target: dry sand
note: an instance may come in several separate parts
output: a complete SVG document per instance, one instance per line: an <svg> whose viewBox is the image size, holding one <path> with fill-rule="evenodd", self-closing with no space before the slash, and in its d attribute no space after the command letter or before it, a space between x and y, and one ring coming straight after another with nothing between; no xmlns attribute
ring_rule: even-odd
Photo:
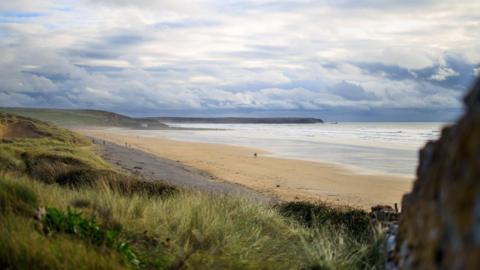
<svg viewBox="0 0 480 270"><path fill-rule="evenodd" d="M411 189L412 179L388 175L372 175L358 174L346 168L339 166L325 163L267 157L261 155L266 153L257 149L217 144L185 142L159 138L143 137L121 134L113 130L91 129L93 130L76 130L83 134L113 142L122 145L128 144L144 151L169 159L174 160L206 172L214 176L216 181L225 181L242 185L268 195L273 195L283 200L321 200L340 205L347 205L367 209L376 204L390 204L399 203L403 194ZM259 153L257 158L253 157L253 153Z"/></svg>

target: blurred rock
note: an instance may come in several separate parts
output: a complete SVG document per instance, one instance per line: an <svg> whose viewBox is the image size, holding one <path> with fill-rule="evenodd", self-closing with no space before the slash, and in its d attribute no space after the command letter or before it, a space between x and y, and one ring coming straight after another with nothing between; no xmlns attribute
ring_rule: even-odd
<svg viewBox="0 0 480 270"><path fill-rule="evenodd" d="M399 213L392 207L388 205L378 205L371 208L371 210L370 215L372 220L375 221L383 223L393 222L398 221L399 217Z"/></svg>
<svg viewBox="0 0 480 270"><path fill-rule="evenodd" d="M442 130L441 138L437 141L428 143L420 152L420 160L417 172L417 177L412 191L404 196L402 203L402 212L395 244L397 265L399 269L480 269L480 81L479 79L465 99L466 109L465 115L453 125Z"/></svg>

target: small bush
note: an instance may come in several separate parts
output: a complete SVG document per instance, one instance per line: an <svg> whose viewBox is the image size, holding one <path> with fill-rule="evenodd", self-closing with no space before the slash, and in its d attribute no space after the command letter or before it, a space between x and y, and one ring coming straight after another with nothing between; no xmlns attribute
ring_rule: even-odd
<svg viewBox="0 0 480 270"><path fill-rule="evenodd" d="M71 187L76 188L84 186L94 186L102 179L108 179L114 177L115 173L113 171L105 170L99 170L88 168L77 168L69 171L57 177L56 182L57 183L63 186L67 186Z"/></svg>
<svg viewBox="0 0 480 270"><path fill-rule="evenodd" d="M316 227L326 225L332 225L338 227L342 227L354 236L358 238L370 237L373 233L369 215L366 211L350 208L341 208L330 206L324 203L319 203L315 204L308 202L288 202L279 205L277 207L281 215L294 219L306 227Z"/></svg>
<svg viewBox="0 0 480 270"><path fill-rule="evenodd" d="M121 194L129 196L134 194L138 194L143 195L148 197L165 196L173 194L178 190L174 187L158 182L147 181L134 178L129 179L109 181L109 185L113 190L118 192Z"/></svg>
<svg viewBox="0 0 480 270"><path fill-rule="evenodd" d="M126 196L130 196L134 194L141 194L149 197L162 196L174 193L176 188L162 183L142 180L132 176L121 174L111 170L87 169L77 169L59 176L56 181L58 184L68 186L74 188L78 188L84 186L88 186L93 187L98 185L104 183L111 189L118 193Z"/></svg>
<svg viewBox="0 0 480 270"><path fill-rule="evenodd" d="M75 199L69 204L76 208L86 208L90 207L92 203L88 200L84 199Z"/></svg>
<svg viewBox="0 0 480 270"><path fill-rule="evenodd" d="M32 213L37 203L37 199L36 195L28 188L23 185L15 183L0 181L0 213L4 213L11 212L18 214L23 214L27 215Z"/></svg>
<svg viewBox="0 0 480 270"><path fill-rule="evenodd" d="M87 167L83 162L75 158L62 156L51 154L44 154L33 156L32 158L30 154L25 153L22 156L26 165L26 172L33 178L41 180L47 183L55 183L59 177L72 171Z"/></svg>

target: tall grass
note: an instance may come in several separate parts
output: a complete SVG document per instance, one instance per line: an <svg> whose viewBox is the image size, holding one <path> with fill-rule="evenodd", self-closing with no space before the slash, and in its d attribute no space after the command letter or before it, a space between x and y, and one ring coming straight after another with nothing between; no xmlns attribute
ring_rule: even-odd
<svg viewBox="0 0 480 270"><path fill-rule="evenodd" d="M32 219L21 217L11 214L0 215L0 269L118 269L127 268L127 265L121 263L117 254L108 250L104 250L93 248L80 240L61 234L49 236L35 229L37 223Z"/></svg>
<svg viewBox="0 0 480 270"><path fill-rule="evenodd" d="M358 240L339 226L328 225L312 228L306 227L294 220L283 217L275 208L244 199L210 195L194 192L180 192L165 198L147 196L141 193L128 196L122 195L103 184L96 187L72 190L56 185L49 185L24 178L16 179L7 174L0 177L0 182L9 185L19 185L30 190L36 197L36 205L54 207L65 211L69 207L74 207L86 217L96 217L100 224L106 228L113 227L120 229L122 238L138 256L143 268L176 269L362 269L375 268L377 261L373 251L377 250L374 242ZM42 249L46 241L59 241L63 243L68 236L57 236L50 238L35 230L33 219L22 218L28 220L20 222L21 216L3 215L0 227L9 237L7 250L15 254L4 254L0 261L15 261L17 252L27 252L23 248L27 239L33 250ZM91 258L100 264L106 257L116 258L117 267L123 263L113 251L99 253ZM89 244L73 239L72 245L78 245L81 250L88 250ZM65 262L59 262L51 268L61 268ZM9 224L22 223L19 230Z"/></svg>

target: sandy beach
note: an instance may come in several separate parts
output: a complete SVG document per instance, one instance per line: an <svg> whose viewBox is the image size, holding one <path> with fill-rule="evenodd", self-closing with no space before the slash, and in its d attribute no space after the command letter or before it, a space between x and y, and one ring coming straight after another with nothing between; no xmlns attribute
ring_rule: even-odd
<svg viewBox="0 0 480 270"><path fill-rule="evenodd" d="M320 200L339 205L347 205L360 208L367 209L376 204L390 204L399 203L403 194L410 190L413 180L397 176L387 175L373 175L357 174L349 169L336 165L325 163L268 157L262 156L267 153L258 149L218 144L186 142L160 138L155 138L121 134L111 129L84 129L76 131L86 135L109 141L124 146L126 142L133 147L158 156L164 158L179 162L206 172L215 177L212 181L236 183L267 195L273 195L282 200ZM253 157L253 153L258 153L258 158Z"/></svg>

